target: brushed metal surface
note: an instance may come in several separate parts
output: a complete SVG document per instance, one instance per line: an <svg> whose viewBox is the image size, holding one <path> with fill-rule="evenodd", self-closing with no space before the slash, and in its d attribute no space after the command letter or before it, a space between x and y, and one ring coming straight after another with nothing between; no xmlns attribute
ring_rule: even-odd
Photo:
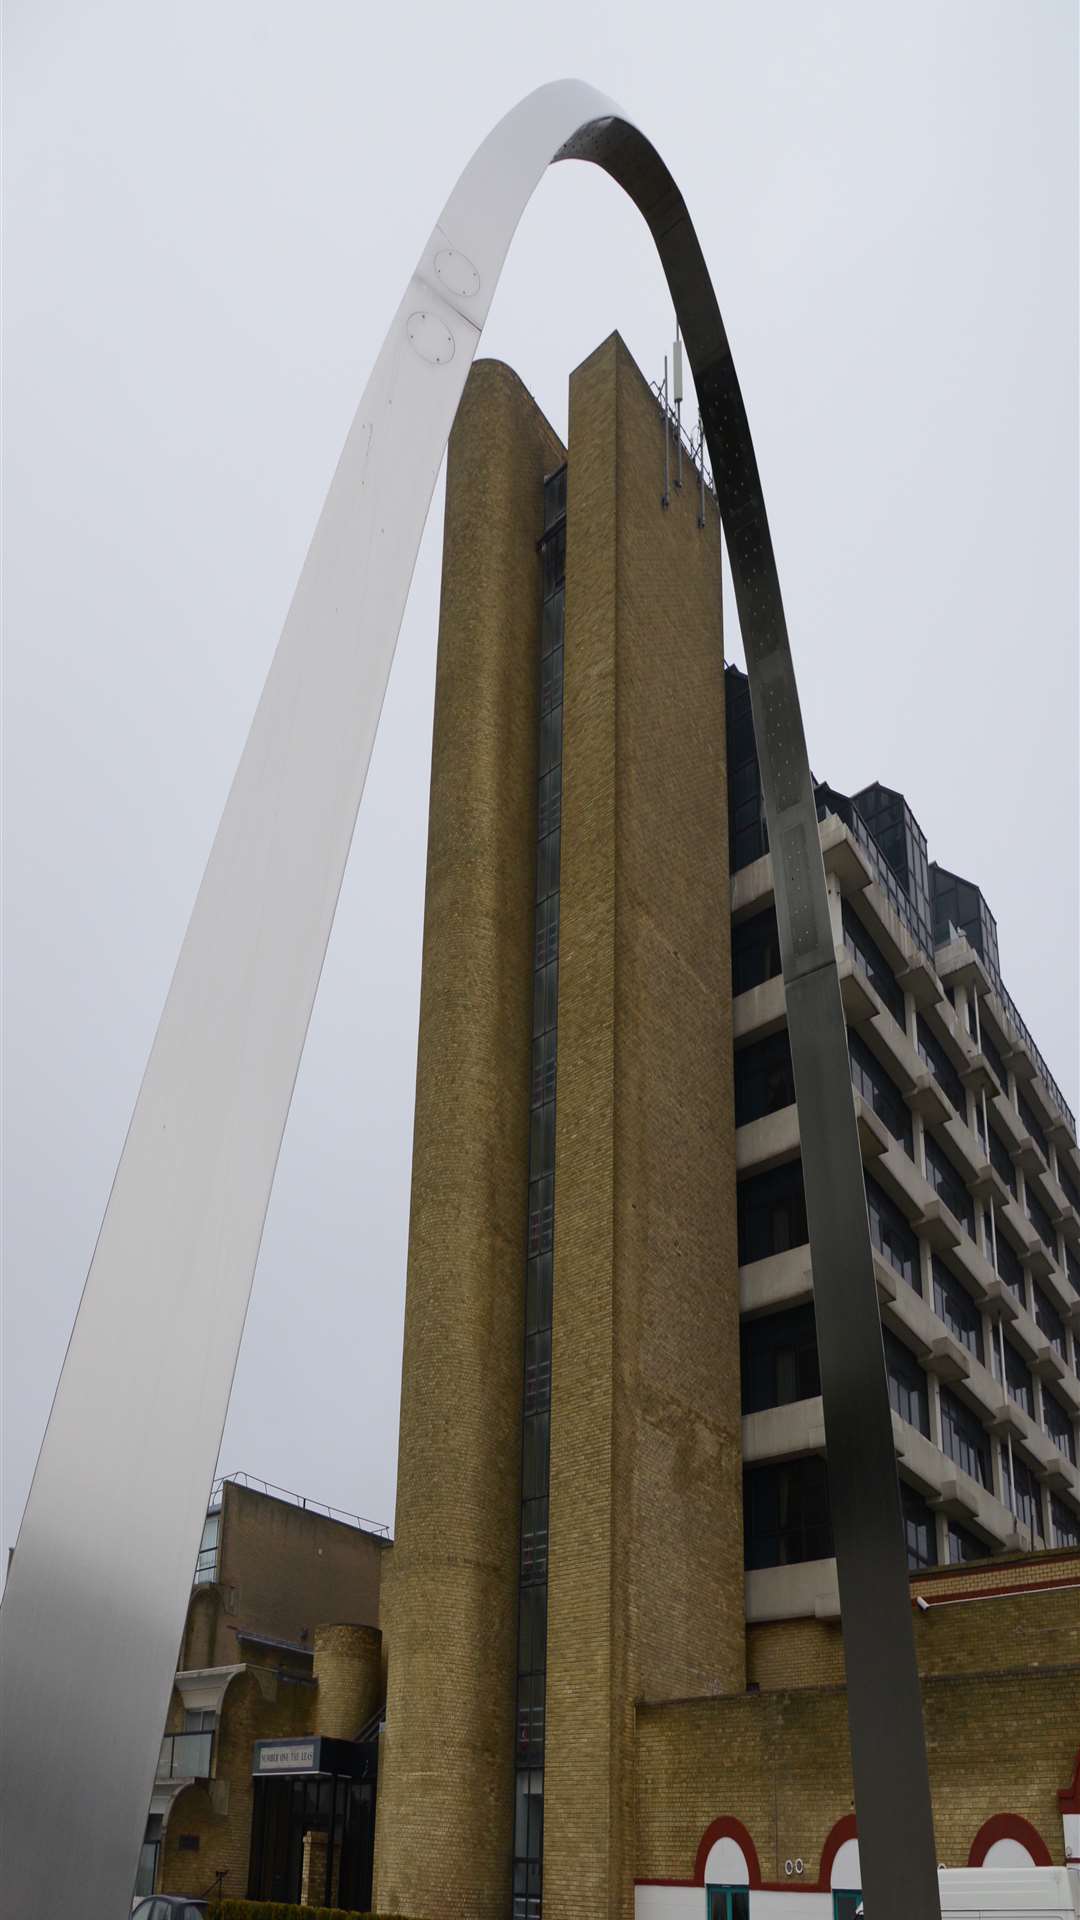
<svg viewBox="0 0 1080 1920"><path fill-rule="evenodd" d="M890 1419L846 1047L808 761L760 481L722 320L686 206L659 156L614 104L580 81L542 86L497 125L465 169L424 249L374 367L329 490L211 852L121 1156L37 1466L0 1617L0 1913L8 1920L127 1912L190 1586L274 1171L423 526L446 442L513 231L552 157L598 163L633 197L654 234L695 375L727 538L746 649L771 841L777 849L776 891L806 1173L865 1890L874 1920L938 1914L937 1881ZM183 1396L184 1422L168 1420L170 1401Z"/></svg>

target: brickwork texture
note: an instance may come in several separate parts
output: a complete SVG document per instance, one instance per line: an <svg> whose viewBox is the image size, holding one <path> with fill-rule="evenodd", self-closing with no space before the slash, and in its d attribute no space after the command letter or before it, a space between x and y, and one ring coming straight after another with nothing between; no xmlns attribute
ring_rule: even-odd
<svg viewBox="0 0 1080 1920"><path fill-rule="evenodd" d="M711 498L702 529L694 473L663 509L664 422L656 403L618 336L612 336L573 376L570 387L561 939L552 1390L551 1534L543 1907L549 1920L633 1915L635 1698L727 1691L744 1683L744 1613L739 1481L738 1314L729 975L730 968L719 521Z"/></svg>
<svg viewBox="0 0 1080 1920"><path fill-rule="evenodd" d="M499 363L480 361L471 372L450 441L434 727L395 1542L384 1594L383 1624L388 1646L388 1711L380 1762L374 1904L383 1912L504 1920L509 1893L513 1792L513 1749L536 794L536 739L541 581L536 543L543 523L543 476L562 464L565 452L517 377Z"/></svg>

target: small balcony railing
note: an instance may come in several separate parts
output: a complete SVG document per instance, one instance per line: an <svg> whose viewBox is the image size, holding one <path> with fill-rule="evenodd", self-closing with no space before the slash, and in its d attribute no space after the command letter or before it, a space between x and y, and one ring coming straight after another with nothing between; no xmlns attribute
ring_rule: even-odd
<svg viewBox="0 0 1080 1920"><path fill-rule="evenodd" d="M156 1776L157 1780L182 1779L202 1779L210 1777L213 1739L213 1729L203 1731L183 1732L166 1735L162 1742Z"/></svg>

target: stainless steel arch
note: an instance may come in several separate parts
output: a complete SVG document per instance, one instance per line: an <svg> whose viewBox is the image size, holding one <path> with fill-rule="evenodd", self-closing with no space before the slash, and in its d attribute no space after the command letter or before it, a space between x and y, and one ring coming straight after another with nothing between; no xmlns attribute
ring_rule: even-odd
<svg viewBox="0 0 1080 1920"><path fill-rule="evenodd" d="M210 855L138 1097L60 1380L0 1615L2 1908L6 1920L40 1920L74 1911L120 1916L129 1897L191 1579L274 1171L422 530L445 444L512 234L551 158L593 160L623 186L649 223L673 296L698 388L731 560L762 763L803 1147L865 1893L874 1920L939 1913L934 1848L886 1381L842 1012L808 761L769 530L748 425L715 295L684 201L658 154L614 104L578 81L540 87L498 124L465 169L422 253L366 388L327 496ZM181 1384L190 1415L182 1436L158 1417L166 1389Z"/></svg>

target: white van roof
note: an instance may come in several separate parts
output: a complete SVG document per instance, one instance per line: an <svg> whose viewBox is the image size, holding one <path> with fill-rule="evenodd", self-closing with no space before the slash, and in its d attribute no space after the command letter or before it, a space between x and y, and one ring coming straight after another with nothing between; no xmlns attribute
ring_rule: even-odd
<svg viewBox="0 0 1080 1920"><path fill-rule="evenodd" d="M939 1874L942 1914L998 1917L1002 1920L1021 1920L1025 1915L1062 1916L1068 1920L1080 1915L1080 1871L1063 1867L944 1868Z"/></svg>

